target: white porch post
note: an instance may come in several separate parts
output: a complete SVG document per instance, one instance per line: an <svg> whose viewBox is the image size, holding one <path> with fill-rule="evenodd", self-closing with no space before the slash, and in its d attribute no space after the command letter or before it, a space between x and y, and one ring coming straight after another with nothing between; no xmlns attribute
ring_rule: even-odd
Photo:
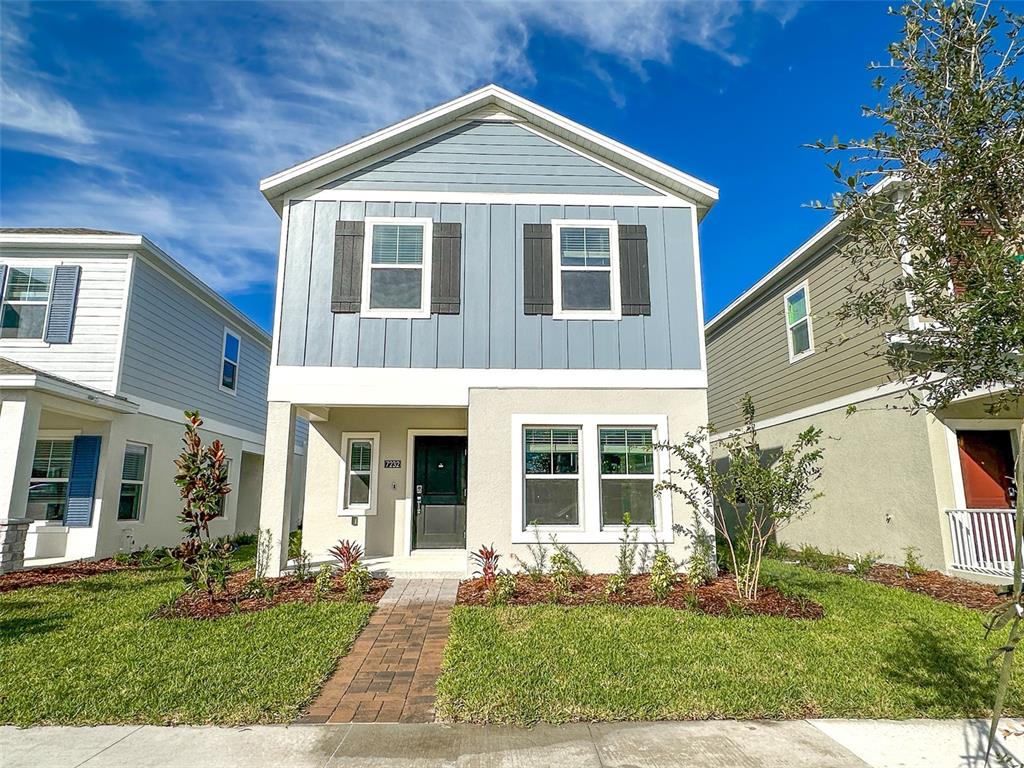
<svg viewBox="0 0 1024 768"><path fill-rule="evenodd" d="M41 407L37 398L29 392L11 399L6 394L0 405L0 518L24 518L26 514L32 465L40 418Z"/></svg>
<svg viewBox="0 0 1024 768"><path fill-rule="evenodd" d="M269 402L268 407L260 520L261 533L267 529L271 531L273 544L267 576L278 577L287 564L288 540L290 529L294 465L296 407L290 402Z"/></svg>

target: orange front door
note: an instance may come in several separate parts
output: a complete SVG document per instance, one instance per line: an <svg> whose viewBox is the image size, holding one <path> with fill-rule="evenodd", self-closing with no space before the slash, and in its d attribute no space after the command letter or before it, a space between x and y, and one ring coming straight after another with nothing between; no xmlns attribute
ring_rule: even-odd
<svg viewBox="0 0 1024 768"><path fill-rule="evenodd" d="M1014 470L1013 453L1010 431L1005 430L980 430L976 431L958 431L957 436L967 509L1004 509L1012 507L1009 492Z"/></svg>

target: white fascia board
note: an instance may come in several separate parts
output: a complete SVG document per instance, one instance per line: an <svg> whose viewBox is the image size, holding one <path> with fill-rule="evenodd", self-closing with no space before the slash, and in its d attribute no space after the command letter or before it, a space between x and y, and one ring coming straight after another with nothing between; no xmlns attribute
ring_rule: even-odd
<svg viewBox="0 0 1024 768"><path fill-rule="evenodd" d="M290 402L298 405L324 407L363 406L434 407L468 407L470 390L478 388L571 389L707 389L707 378L705 370L638 369L634 370L549 369L435 369L287 366L271 366L267 400Z"/></svg>
<svg viewBox="0 0 1024 768"><path fill-rule="evenodd" d="M32 374L0 375L0 390L10 389L29 390L48 393L70 400L122 413L135 413L140 409L137 403L108 395L104 393L43 375Z"/></svg>
<svg viewBox="0 0 1024 768"><path fill-rule="evenodd" d="M380 152L473 112L485 106L494 105L566 139L629 169L633 170L694 200L706 211L719 199L717 188L656 160L495 85L489 85L267 177L260 181L260 190L278 211L287 193L318 178L337 172L371 154Z"/></svg>

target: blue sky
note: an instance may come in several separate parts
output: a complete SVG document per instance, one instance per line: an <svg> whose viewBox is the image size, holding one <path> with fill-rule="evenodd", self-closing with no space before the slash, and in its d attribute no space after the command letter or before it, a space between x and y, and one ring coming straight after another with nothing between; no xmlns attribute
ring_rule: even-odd
<svg viewBox="0 0 1024 768"><path fill-rule="evenodd" d="M689 2L458 2L432 3L196 3L22 4L3 2L0 21L0 222L5 226L87 226L145 233L267 328L271 325L279 219L257 190L259 178L488 82L495 82L721 188L721 200L701 225L706 314L710 318L825 223L824 215L803 206L835 189L822 155L800 145L823 137L864 135L870 128L859 107L875 98L865 64L881 58L900 28L883 3Z"/></svg>

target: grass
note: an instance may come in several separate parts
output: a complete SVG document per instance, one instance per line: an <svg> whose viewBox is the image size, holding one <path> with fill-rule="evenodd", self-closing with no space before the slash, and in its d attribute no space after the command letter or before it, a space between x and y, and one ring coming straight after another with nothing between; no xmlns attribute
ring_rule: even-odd
<svg viewBox="0 0 1024 768"><path fill-rule="evenodd" d="M230 724L291 721L328 675L373 611L372 605L336 603L288 604L267 610L209 621L151 618L152 612L180 590L180 579L168 570L142 570L108 574L61 584L0 594L0 722L17 724L184 723Z"/></svg>
<svg viewBox="0 0 1024 768"><path fill-rule="evenodd" d="M448 720L526 724L539 721L839 717L888 718L985 716L990 708L997 672L985 661L995 641L984 641L981 614L919 595L842 576L772 562L766 563L766 579L791 594L802 595L823 604L827 616L818 622L754 616L719 618L662 608L533 606L500 608L457 607L452 614L451 633L438 686L438 713ZM1024 713L1024 687L1018 674L1007 705L1008 714Z"/></svg>

